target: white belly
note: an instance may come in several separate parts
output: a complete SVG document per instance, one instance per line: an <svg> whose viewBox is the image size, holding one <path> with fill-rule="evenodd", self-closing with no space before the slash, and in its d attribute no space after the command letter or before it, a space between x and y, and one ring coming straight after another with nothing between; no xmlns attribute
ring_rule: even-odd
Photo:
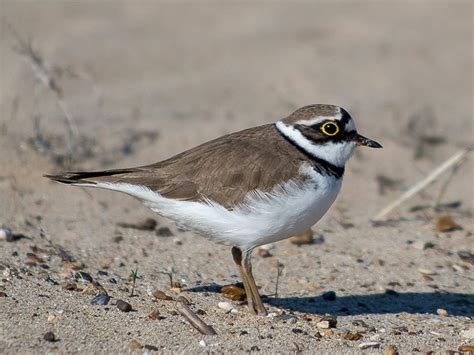
<svg viewBox="0 0 474 355"><path fill-rule="evenodd" d="M232 211L213 201L200 202L180 201L165 198L159 194L145 187L127 184L112 184L100 183L93 186L124 192L142 200L146 206L163 216L176 221L179 225L189 229L217 242L239 247L244 250L249 250L258 246L284 239L303 232L319 221L333 203L341 187L341 179L337 179L331 176L322 176L311 170L308 174L310 178L304 183L288 182L276 188L270 193L263 193L256 191L249 193L244 202Z"/></svg>

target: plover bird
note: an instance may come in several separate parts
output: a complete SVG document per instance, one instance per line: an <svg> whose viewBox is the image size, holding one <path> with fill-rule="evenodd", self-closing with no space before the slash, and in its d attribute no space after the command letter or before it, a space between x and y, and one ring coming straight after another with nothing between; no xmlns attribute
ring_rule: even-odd
<svg viewBox="0 0 474 355"><path fill-rule="evenodd" d="M267 314L252 274L251 253L254 248L302 233L320 220L335 200L341 186L345 163L351 156L356 146L361 145L374 148L381 148L380 144L359 134L351 117L343 108L333 105L316 104L303 107L277 122L243 130L220 137L155 164L140 167L88 172L70 172L57 175L45 175L50 179L75 186L101 188L125 193L139 199L149 208L161 215L175 221L178 225L191 230L216 242L231 246L233 259L239 269L247 297L248 307L252 313Z"/></svg>

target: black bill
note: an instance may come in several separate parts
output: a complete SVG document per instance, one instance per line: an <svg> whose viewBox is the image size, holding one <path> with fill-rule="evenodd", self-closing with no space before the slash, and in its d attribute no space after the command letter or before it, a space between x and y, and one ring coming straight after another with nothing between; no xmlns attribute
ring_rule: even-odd
<svg viewBox="0 0 474 355"><path fill-rule="evenodd" d="M353 139L353 140L356 144L373 148L382 148L382 145L375 141L367 138L359 134L356 134Z"/></svg>

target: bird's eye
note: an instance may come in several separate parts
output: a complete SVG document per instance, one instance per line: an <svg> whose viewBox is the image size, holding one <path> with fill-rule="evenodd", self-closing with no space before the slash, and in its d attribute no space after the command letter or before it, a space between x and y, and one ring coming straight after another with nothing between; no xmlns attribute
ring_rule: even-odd
<svg viewBox="0 0 474 355"><path fill-rule="evenodd" d="M338 132L339 134L339 128L336 122L327 122L322 125L321 126L320 128L323 133L328 136L335 136Z"/></svg>

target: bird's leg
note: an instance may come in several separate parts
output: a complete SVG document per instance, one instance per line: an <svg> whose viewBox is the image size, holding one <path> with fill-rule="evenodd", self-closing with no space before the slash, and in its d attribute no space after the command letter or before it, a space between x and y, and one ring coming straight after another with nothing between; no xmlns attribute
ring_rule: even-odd
<svg viewBox="0 0 474 355"><path fill-rule="evenodd" d="M252 294L253 300L254 305L258 314L263 315L267 315L267 311L262 301L258 290L252 273L251 256L251 252L246 251L244 254L243 264L244 272L246 275L249 286Z"/></svg>
<svg viewBox="0 0 474 355"><path fill-rule="evenodd" d="M255 308L254 298L250 286L244 267L242 264L242 252L240 248L236 247L232 247L232 253L233 259L235 263L238 267L247 297L247 301L248 307L251 313L256 314L257 312Z"/></svg>

